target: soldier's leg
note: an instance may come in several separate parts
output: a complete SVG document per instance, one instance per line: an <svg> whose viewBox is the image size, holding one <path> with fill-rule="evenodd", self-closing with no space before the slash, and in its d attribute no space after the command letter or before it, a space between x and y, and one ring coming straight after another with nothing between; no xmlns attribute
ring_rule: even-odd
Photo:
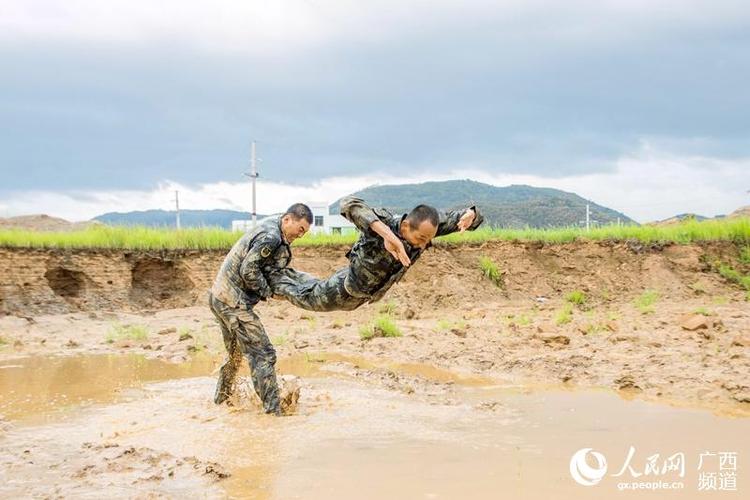
<svg viewBox="0 0 750 500"><path fill-rule="evenodd" d="M265 412L277 415L281 415L279 392L275 371L276 353L270 341L258 316L251 310L238 310L235 317L237 321L237 340L243 353L247 358L250 366L253 383L255 390L262 402Z"/></svg>
<svg viewBox="0 0 750 500"><path fill-rule="evenodd" d="M220 404L227 400L233 392L235 385L237 373L242 359L242 352L238 345L236 332L232 330L230 318L231 308L220 302L211 295L209 298L209 307L216 318L221 330L227 354L224 362L220 368L217 384L215 391L214 400L215 404Z"/></svg>
<svg viewBox="0 0 750 500"><path fill-rule="evenodd" d="M281 296L296 306L308 310L315 311L354 310L365 302L367 298L359 298L351 296L344 287L344 281L350 269L346 267L338 270L327 279L320 279L306 273L300 272L290 268L285 268L269 272L267 276L268 281L275 295Z"/></svg>

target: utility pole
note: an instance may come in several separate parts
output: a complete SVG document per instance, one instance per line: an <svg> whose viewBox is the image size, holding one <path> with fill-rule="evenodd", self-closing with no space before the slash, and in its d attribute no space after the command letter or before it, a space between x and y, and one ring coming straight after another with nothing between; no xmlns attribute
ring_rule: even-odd
<svg viewBox="0 0 750 500"><path fill-rule="evenodd" d="M251 145L251 171L249 174L247 173L243 174L251 178L252 188L252 227L255 228L257 224L256 203L256 180L259 175L257 171L256 158L256 142L252 140Z"/></svg>
<svg viewBox="0 0 750 500"><path fill-rule="evenodd" d="M179 191L175 189L175 195L174 202L175 200L176 218L176 229L179 230L181 229L180 213L179 202Z"/></svg>
<svg viewBox="0 0 750 500"><path fill-rule="evenodd" d="M586 230L589 231L590 229L590 204L587 203L586 206Z"/></svg>

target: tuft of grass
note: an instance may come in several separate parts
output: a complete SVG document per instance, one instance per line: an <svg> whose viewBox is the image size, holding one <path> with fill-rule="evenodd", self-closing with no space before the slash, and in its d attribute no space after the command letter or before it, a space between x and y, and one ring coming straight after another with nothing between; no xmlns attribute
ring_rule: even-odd
<svg viewBox="0 0 750 500"><path fill-rule="evenodd" d="M0 347L4 346L8 344L7 340L1 336L0 337Z"/></svg>
<svg viewBox="0 0 750 500"><path fill-rule="evenodd" d="M705 294L706 292L705 284L699 281L697 281L688 286L691 288L695 294L700 295Z"/></svg>
<svg viewBox="0 0 750 500"><path fill-rule="evenodd" d="M141 325L123 325L119 323L116 323L111 326L106 335L105 340L108 343L113 343L117 341L124 340L142 341L148 339L148 332L145 326Z"/></svg>
<svg viewBox="0 0 750 500"><path fill-rule="evenodd" d="M401 331L388 315L381 314L375 318L375 320L368 324L361 327L359 332L362 339L367 340L377 337L398 337L402 336Z"/></svg>
<svg viewBox="0 0 750 500"><path fill-rule="evenodd" d="M501 287L503 286L502 277L502 273L495 262L487 256L481 256L479 259L479 267L482 272L483 276L493 282L496 286Z"/></svg>
<svg viewBox="0 0 750 500"><path fill-rule="evenodd" d="M380 314L393 315L397 312L396 311L397 307L395 301L391 300L386 301L388 302L382 303L379 307L378 311Z"/></svg>
<svg viewBox="0 0 750 500"><path fill-rule="evenodd" d="M584 326L583 330L582 330L585 335L595 334L603 332L608 330L607 326L600 322L591 322Z"/></svg>
<svg viewBox="0 0 750 500"><path fill-rule="evenodd" d="M287 342L287 338L285 334L281 334L276 336L272 339L272 341L274 345L279 347L283 346Z"/></svg>
<svg viewBox="0 0 750 500"><path fill-rule="evenodd" d="M714 312L712 312L705 307L698 307L692 312L695 314L700 314L706 316L712 316Z"/></svg>
<svg viewBox="0 0 750 500"><path fill-rule="evenodd" d="M712 300L713 303L717 305L724 305L728 303L730 298L724 295L720 295L715 297Z"/></svg>
<svg viewBox="0 0 750 500"><path fill-rule="evenodd" d="M565 295L565 300L570 303L576 305L580 307L585 305L587 299L586 295L583 291L579 290L575 290Z"/></svg>
<svg viewBox="0 0 750 500"><path fill-rule="evenodd" d="M750 275L744 275L733 268L727 264L719 263L717 267L718 272L721 276L727 280L735 283L739 285L746 290L750 292Z"/></svg>
<svg viewBox="0 0 750 500"><path fill-rule="evenodd" d="M741 248L739 258L740 262L745 265L750 265L750 246L745 246Z"/></svg>
<svg viewBox="0 0 750 500"><path fill-rule="evenodd" d="M522 314L517 317L516 322L517 325L522 327L529 326L532 322L532 320L530 316L523 314Z"/></svg>
<svg viewBox="0 0 750 500"><path fill-rule="evenodd" d="M650 314L654 312L654 304L659 300L659 293L655 290L646 290L639 296L634 300L634 304L637 309L643 314Z"/></svg>
<svg viewBox="0 0 750 500"><path fill-rule="evenodd" d="M441 319L442 320L438 320L434 329L434 330L438 332L442 332L450 330L451 326L451 322L447 320Z"/></svg>
<svg viewBox="0 0 750 500"><path fill-rule="evenodd" d="M466 321L462 320L452 321L442 319L438 320L433 330L436 332L446 332L454 329L461 330L465 330L468 325Z"/></svg>
<svg viewBox="0 0 750 500"><path fill-rule="evenodd" d="M555 318L556 325L561 325L569 323L572 321L572 316L573 308L572 304L568 303L564 304L563 308L559 310Z"/></svg>
<svg viewBox="0 0 750 500"><path fill-rule="evenodd" d="M509 241L542 242L552 244L580 241L635 241L643 243L675 243L684 244L702 241L731 241L746 245L750 244L750 217L702 221L688 220L670 226L606 225L593 228L589 231L579 227L564 227L537 229L528 227L520 229L481 227L477 230L450 234L436 239L435 244L479 244L489 241ZM15 229L0 230L0 247L141 249L146 250L179 249L228 249L244 234L215 227L188 228L179 230L168 228L155 228L140 226L110 226L98 224L82 230L66 232L43 232ZM293 246L332 246L349 245L356 241L360 233L353 231L346 234L308 234L294 241ZM747 259L749 250L744 250L740 259Z"/></svg>

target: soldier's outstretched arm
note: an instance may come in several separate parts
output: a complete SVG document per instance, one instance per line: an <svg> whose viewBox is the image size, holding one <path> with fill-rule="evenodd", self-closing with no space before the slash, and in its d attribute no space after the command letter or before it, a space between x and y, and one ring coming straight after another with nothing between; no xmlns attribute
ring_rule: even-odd
<svg viewBox="0 0 750 500"><path fill-rule="evenodd" d="M363 233L371 231L383 238L386 250L390 253L405 266L409 266L411 262L405 250L401 241L370 207L361 199L353 196L352 196L348 196L343 198L340 204L341 210L341 215L348 219Z"/></svg>
<svg viewBox="0 0 750 500"><path fill-rule="evenodd" d="M475 205L466 209L449 211L441 214L440 220L436 236L440 236L464 230L473 230L480 226L484 219L482 215Z"/></svg>
<svg viewBox="0 0 750 500"><path fill-rule="evenodd" d="M262 271L263 267L269 262L269 258L281 243L279 237L269 233L257 235L240 267L240 273L247 288L257 292L261 298L266 299L272 295L272 291Z"/></svg>

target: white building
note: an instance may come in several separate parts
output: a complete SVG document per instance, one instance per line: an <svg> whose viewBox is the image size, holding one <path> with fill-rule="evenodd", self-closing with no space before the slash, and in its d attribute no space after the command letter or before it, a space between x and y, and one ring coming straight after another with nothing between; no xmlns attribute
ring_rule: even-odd
<svg viewBox="0 0 750 500"><path fill-rule="evenodd" d="M328 204L324 202L309 202L308 205L311 209L313 213L313 223L309 231L314 234L318 233L333 234L345 234L351 232L356 231L356 226L339 214L329 214Z"/></svg>
<svg viewBox="0 0 750 500"><path fill-rule="evenodd" d="M320 233L331 234L346 234L357 230L355 226L345 218L338 214L329 214L328 204L324 202L310 202L306 204L311 208L313 215L313 223L310 228L310 232L314 234ZM232 220L232 231L241 231L246 232L251 230L253 225L251 220ZM260 223L262 219L257 222Z"/></svg>

